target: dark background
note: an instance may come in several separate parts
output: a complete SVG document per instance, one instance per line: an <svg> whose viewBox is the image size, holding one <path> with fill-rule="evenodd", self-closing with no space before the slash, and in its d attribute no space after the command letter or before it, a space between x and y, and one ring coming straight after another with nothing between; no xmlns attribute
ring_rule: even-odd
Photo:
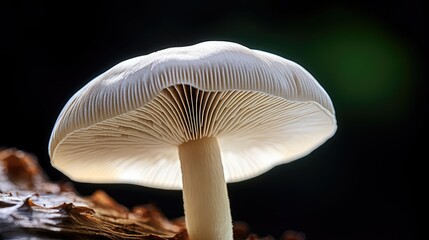
<svg viewBox="0 0 429 240"><path fill-rule="evenodd" d="M425 69L426 46L423 4L415 1L394 1L390 2L360 1L356 3L291 1L219 1L197 2L165 1L115 2L89 1L79 4L71 1L51 4L38 1L11 4L1 3L0 14L1 26L0 147L14 147L36 155L50 178L55 181L69 180L50 165L47 150L51 130L58 115L67 100L86 83L120 61L169 47L188 45L207 40L224 40L237 42L250 48L265 50L295 61L311 72L331 96L336 109L338 128L336 135L309 155L291 163L276 167L269 172L253 179L228 185L233 219L247 222L254 233L279 238L284 231L290 229L304 232L309 239L419 239L421 226L417 219L421 211L419 206L421 189L419 183L423 180L422 157L417 157L417 133L426 130L418 127L428 109L423 108L421 91ZM156 203L169 218L181 217L183 213L181 192L152 189L133 185L105 185L74 183L77 190L87 196L97 189L103 189L121 203L129 207L146 203Z"/></svg>

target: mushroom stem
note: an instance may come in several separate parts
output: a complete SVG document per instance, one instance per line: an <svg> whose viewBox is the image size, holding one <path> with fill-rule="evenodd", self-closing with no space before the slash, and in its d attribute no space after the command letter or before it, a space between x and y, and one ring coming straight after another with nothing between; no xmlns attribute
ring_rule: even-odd
<svg viewBox="0 0 429 240"><path fill-rule="evenodd" d="M181 164L183 187L183 192L185 216L188 235L191 240L198 240L202 239L213 240L233 240L232 225L232 221L227 190L221 158L220 150L217 139L213 137L207 137L201 139L193 140L179 145L179 156Z"/></svg>

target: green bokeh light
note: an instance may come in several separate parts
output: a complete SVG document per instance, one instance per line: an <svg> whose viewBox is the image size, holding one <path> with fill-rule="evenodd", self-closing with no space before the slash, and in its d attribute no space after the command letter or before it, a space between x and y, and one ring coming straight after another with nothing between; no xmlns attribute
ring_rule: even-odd
<svg viewBox="0 0 429 240"><path fill-rule="evenodd" d="M326 85L332 89L332 94L339 107L355 109L369 116L381 115L388 117L401 112L406 106L410 87L411 61L406 48L399 40L377 28L374 24L369 22L356 24L339 24L330 29L321 32L320 36L310 48L317 60L314 64L315 71L320 73Z"/></svg>

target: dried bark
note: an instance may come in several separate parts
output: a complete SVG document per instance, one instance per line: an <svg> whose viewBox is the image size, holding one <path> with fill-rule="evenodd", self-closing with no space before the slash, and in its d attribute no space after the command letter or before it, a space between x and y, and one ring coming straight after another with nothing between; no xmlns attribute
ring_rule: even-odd
<svg viewBox="0 0 429 240"><path fill-rule="evenodd" d="M27 237L35 237L41 239L154 239L186 239L186 231L181 223L168 220L155 206L149 204L136 207L131 211L116 202L104 192L100 190L88 197L79 196L69 183L61 184L51 183L47 178L40 167L35 157L30 154L14 149L7 149L0 152L0 235L2 239L7 239Z"/></svg>
<svg viewBox="0 0 429 240"><path fill-rule="evenodd" d="M166 218L156 206L149 204L137 206L130 210L118 203L104 192L99 190L87 197L81 196L75 191L70 183L55 183L50 181L39 165L36 157L23 151L11 148L0 150L0 239L24 239L28 238L35 239L122 239L167 240L188 240L183 218L170 220ZM245 222L235 222L234 227L234 239L256 240L261 239L275 239L270 237L259 238L256 234L249 234L249 228ZM304 235L288 230L282 238L286 240L304 240Z"/></svg>

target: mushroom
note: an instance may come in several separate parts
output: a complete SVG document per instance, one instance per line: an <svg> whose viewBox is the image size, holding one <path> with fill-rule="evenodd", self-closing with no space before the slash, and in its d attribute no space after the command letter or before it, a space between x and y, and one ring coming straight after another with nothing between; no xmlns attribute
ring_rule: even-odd
<svg viewBox="0 0 429 240"><path fill-rule="evenodd" d="M190 46L170 48L121 62L89 82L67 102L54 125L49 144L49 154L52 165L75 181L95 183L128 183L163 189L183 189L185 220L190 239L232 239L232 221L226 183L240 181L260 175L277 165L292 161L308 154L334 135L336 128L334 108L329 96L311 74L298 64L273 54L248 48L236 43L220 41L209 41Z"/></svg>

